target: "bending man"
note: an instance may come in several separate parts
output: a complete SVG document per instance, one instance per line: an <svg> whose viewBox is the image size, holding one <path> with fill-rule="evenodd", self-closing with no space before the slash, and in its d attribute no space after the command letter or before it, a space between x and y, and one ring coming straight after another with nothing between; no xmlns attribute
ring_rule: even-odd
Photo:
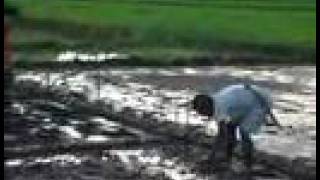
<svg viewBox="0 0 320 180"><path fill-rule="evenodd" d="M196 95L192 102L193 109L199 114L211 117L218 122L219 127L217 140L214 146L219 148L223 147L221 143L222 142L226 145L225 154L224 162L226 162L228 167L232 161L232 154L237 141L236 136L236 129L239 128L242 142L242 150L245 155L245 164L250 173L252 164L253 143L251 139L251 135L259 132L261 126L267 123L267 116L269 118L279 125L274 118L271 112L272 102L268 92L261 88L253 85L240 84L238 85L231 85L213 94L205 95ZM216 156L216 151L213 151L209 157L208 161L213 162L218 160Z"/></svg>

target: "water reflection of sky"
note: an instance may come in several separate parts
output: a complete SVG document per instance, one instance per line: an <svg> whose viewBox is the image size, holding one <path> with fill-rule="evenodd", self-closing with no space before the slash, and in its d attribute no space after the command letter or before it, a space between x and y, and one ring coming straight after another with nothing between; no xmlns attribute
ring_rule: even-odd
<svg viewBox="0 0 320 180"><path fill-rule="evenodd" d="M91 78L95 72L82 72L72 76L66 77L69 90L77 92L85 92L89 100L93 101L99 99L103 99L113 103L116 110L120 111L121 108L129 106L138 110L144 110L149 112L156 111L154 107L162 107L167 111L162 113L167 114L169 120L173 118L174 112L169 112L171 109L173 111L177 105L182 104L193 96L196 91L186 90L181 90L177 91L168 89L156 89L157 82L144 84L143 82L130 82L130 77L135 75L152 76L215 76L223 74L237 78L249 78L255 82L265 81L272 83L290 85L288 90L284 90L276 88L272 89L277 108L287 109L297 113L296 111L307 113L315 113L315 73L314 68L306 67L283 68L268 70L258 70L244 69L237 67L214 67L212 68L197 68L167 69L159 68L155 69L139 68L137 70L127 69L113 69L107 72L102 70L102 76L126 76L125 82L118 82L118 85L112 82L106 82L101 84L100 89L100 93L97 93L97 88L96 79ZM46 86L45 73L35 74L31 72L16 77L20 80L25 79L31 79L40 82ZM50 74L50 84L62 84L63 80L61 73ZM186 119L186 113L177 113L182 117L177 119ZM194 117L190 114L191 118L195 118L190 122L197 122L201 124L198 118ZM165 97L171 97L170 103L164 103ZM147 95L149 90L152 95ZM275 109L280 113L281 109ZM314 119L310 115L309 118ZM176 97L176 99L171 98Z"/></svg>

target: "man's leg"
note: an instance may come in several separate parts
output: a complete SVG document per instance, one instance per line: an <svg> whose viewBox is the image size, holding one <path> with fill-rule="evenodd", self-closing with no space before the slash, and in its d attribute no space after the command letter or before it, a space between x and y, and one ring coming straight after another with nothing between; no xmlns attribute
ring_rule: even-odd
<svg viewBox="0 0 320 180"><path fill-rule="evenodd" d="M226 158L228 159L226 159L229 164L232 163L232 159L233 153L236 143L236 127L238 126L234 125L236 124L230 123L227 125L227 143Z"/></svg>
<svg viewBox="0 0 320 180"><path fill-rule="evenodd" d="M213 149L210 154L208 159L209 161L213 161L217 160L218 156L216 155L221 156L221 151L224 151L225 149L225 144L228 131L227 124L224 122L218 122L218 133L216 137L214 137L213 145Z"/></svg>
<svg viewBox="0 0 320 180"><path fill-rule="evenodd" d="M213 146L211 152L205 160L201 160L199 164L203 173L210 173L208 172L219 170L218 166L219 167L221 163L221 161L225 159L225 147L227 128L225 122L219 122L218 125L218 133L216 137L214 137Z"/></svg>
<svg viewBox="0 0 320 180"><path fill-rule="evenodd" d="M230 166L232 162L233 151L236 143L236 125L232 123L219 122L218 126L218 136L215 138L213 150L209 156L208 161L212 164L213 164L215 170L222 171L229 169Z"/></svg>
<svg viewBox="0 0 320 180"><path fill-rule="evenodd" d="M253 161L253 144L251 139L249 133L248 133L244 131L240 129L240 130L242 141L242 152L243 152L245 156L244 155L245 159L244 162L247 169L247 173L250 177L251 175L251 173Z"/></svg>

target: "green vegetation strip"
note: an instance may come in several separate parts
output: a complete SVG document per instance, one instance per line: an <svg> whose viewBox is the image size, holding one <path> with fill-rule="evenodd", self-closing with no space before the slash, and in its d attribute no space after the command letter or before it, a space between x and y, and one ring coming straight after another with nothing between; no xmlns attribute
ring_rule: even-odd
<svg viewBox="0 0 320 180"><path fill-rule="evenodd" d="M24 26L31 26L53 32L59 32L66 36L85 41L86 47L121 49L126 48L132 48L136 49L148 47L155 49L164 49L198 49L204 51L220 51L224 50L257 52L275 55L284 55L290 57L299 57L304 60L315 61L316 33L316 21L315 0L291 1L287 0L272 1L260 0L218 1L176 0L118 0L58 0L52 1L30 0L14 0L24 19Z"/></svg>

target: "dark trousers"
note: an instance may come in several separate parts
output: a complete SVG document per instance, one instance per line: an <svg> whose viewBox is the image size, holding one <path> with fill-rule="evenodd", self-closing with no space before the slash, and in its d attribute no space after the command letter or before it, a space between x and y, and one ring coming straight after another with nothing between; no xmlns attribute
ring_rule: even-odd
<svg viewBox="0 0 320 180"><path fill-rule="evenodd" d="M218 127L218 136L214 143L214 149L212 153L209 158L209 159L214 160L213 161L217 159L216 155L217 151L221 151L225 152L224 155L226 157L222 158L225 159L227 163L231 163L234 149L237 144L236 130L238 126L238 125L231 122L232 123L219 122ZM251 169L252 164L253 148L253 144L250 137L248 133L244 132L240 127L240 131L242 142L242 153L244 154L245 160L245 166L250 169Z"/></svg>

